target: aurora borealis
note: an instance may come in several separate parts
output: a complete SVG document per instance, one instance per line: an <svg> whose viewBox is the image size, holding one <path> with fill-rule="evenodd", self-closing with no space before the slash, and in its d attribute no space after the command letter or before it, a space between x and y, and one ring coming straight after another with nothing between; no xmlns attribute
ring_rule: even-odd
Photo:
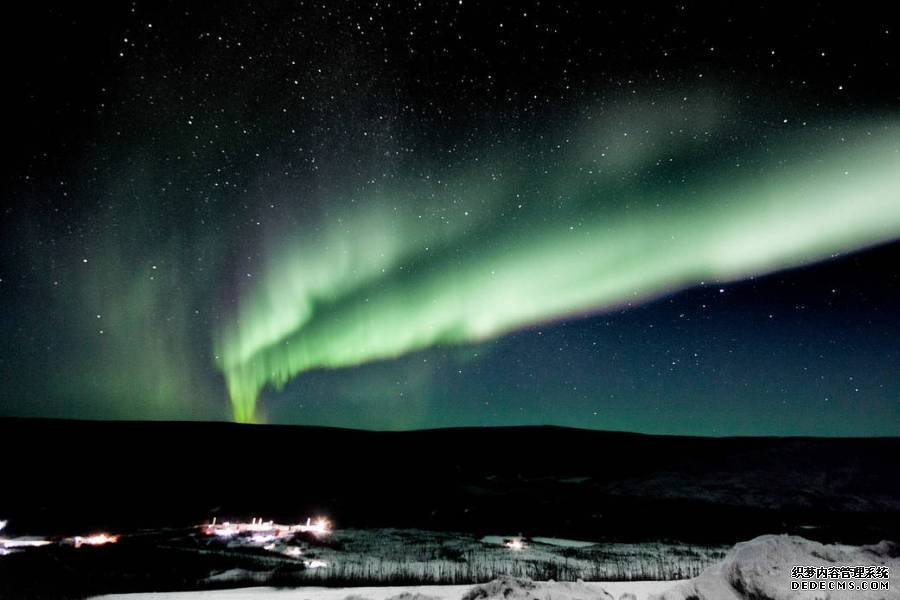
<svg viewBox="0 0 900 600"><path fill-rule="evenodd" d="M639 302L701 282L725 282L779 270L900 237L900 128L880 122L871 128L847 131L843 147L795 160L796 164L779 170L772 165L787 162L773 149L760 166L768 175L744 176L732 169L721 175L714 164L685 192L683 184L623 185L622 179L644 182L655 176L613 141L603 139L584 156L560 158L559 174L542 173L543 194L560 199L550 211L540 191L529 203L518 190L535 189L525 166L525 181L502 182L481 191L476 206L455 216L465 224L437 218L424 225L419 219L367 214L358 223L348 218L337 232L279 255L274 268L252 292L247 305L227 327L218 351L237 420L253 420L256 397L267 382L279 386L309 369L351 367L370 361L391 358L438 344L476 342L528 325ZM655 148L678 155L679 140L656 140L644 133L639 158L653 165L662 157L645 148ZM605 153L625 155L618 167L593 175L575 165L602 165ZM477 174L446 186L464 190L477 186ZM795 141L783 155L787 158L802 156ZM401 196L400 192L385 191L386 198ZM814 140L809 147L824 148Z"/></svg>
<svg viewBox="0 0 900 600"><path fill-rule="evenodd" d="M226 4L214 15L185 5L131 6L101 17L50 4L21 9L10 47L49 27L52 44L11 68L20 120L10 135L17 156L7 164L0 283L4 415L142 419L222 419L388 429L546 423L658 433L723 434L897 435L900 431L898 316L900 215L900 92L895 64L896 34L892 25L826 11L787 13L773 26L770 11L673 7L655 14L577 3L498 6L464 2L434 6L317 5L261 9Z"/></svg>

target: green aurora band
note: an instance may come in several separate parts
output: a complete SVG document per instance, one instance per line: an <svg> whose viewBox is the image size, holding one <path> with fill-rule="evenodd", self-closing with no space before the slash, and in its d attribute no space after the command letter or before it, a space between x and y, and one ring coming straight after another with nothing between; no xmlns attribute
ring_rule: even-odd
<svg viewBox="0 0 900 600"><path fill-rule="evenodd" d="M900 237L900 126L891 121L792 133L753 150L725 142L703 144L703 124L674 132L660 126L635 132L592 129L578 141L543 154L506 151L525 159L480 160L464 171L375 188L368 197L360 197L269 251L269 268L241 295L239 309L215 336L216 361L227 381L235 421L257 421L257 398L266 385L279 389L294 377L310 369L347 367L398 356L436 345L475 342L538 323L630 305L705 282L727 282L795 267Z"/></svg>

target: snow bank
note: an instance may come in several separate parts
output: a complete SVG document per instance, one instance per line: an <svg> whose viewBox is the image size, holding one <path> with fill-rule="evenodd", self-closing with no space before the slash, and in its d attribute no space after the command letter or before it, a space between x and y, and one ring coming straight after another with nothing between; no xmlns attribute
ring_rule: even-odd
<svg viewBox="0 0 900 600"><path fill-rule="evenodd" d="M877 545L860 547L837 545L826 545L794 536L780 535L766 535L735 545L722 562L707 569L698 577L681 583L659 595L651 596L651 600L881 600L900 599L900 592L896 588L896 574L900 573L900 550L896 544L884 542ZM887 565L895 579L893 587L888 591L858 590L792 590L791 570L795 566L858 566ZM859 582L864 580L842 580Z"/></svg>
<svg viewBox="0 0 900 600"><path fill-rule="evenodd" d="M279 589L263 587L212 591L113 595L99 597L105 600L645 600L650 594L660 592L673 582L573 582L533 582L527 579L501 578L481 585L415 586L401 587L395 586L379 587L335 588L307 587L291 589Z"/></svg>
<svg viewBox="0 0 900 600"><path fill-rule="evenodd" d="M594 586L590 587L580 581L575 583L535 582L527 579L507 578L500 578L484 584L476 585L462 596L461 600L615 600L612 595L601 588Z"/></svg>

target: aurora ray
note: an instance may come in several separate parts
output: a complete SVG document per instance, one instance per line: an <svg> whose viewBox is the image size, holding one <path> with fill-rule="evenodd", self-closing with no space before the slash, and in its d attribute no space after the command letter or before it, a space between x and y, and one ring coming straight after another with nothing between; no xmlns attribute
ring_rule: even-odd
<svg viewBox="0 0 900 600"><path fill-rule="evenodd" d="M738 163L720 145L717 156L698 154L692 143L701 127L676 132L662 128L617 136L586 133L584 141L546 163L500 158L463 173L445 173L438 183L400 185L379 191L340 218L300 232L271 254L269 271L241 299L239 311L215 335L217 363L226 377L235 421L255 421L257 397L268 384L277 389L308 369L347 367L398 356L436 345L475 342L538 323L633 304L705 282L727 282L802 265L900 237L900 124L884 121L794 134L750 152ZM691 161L692 183L665 165Z"/></svg>

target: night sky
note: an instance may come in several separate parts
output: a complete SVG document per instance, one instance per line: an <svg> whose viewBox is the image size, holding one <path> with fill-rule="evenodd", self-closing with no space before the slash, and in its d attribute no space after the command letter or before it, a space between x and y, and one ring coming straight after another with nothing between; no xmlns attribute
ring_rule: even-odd
<svg viewBox="0 0 900 600"><path fill-rule="evenodd" d="M900 24L872 11L782 3L744 8L687 3L654 9L594 2L454 2L30 3L9 9L2 22L4 109L3 214L0 223L0 416L264 422L386 429L535 424L692 435L900 435Z"/></svg>

